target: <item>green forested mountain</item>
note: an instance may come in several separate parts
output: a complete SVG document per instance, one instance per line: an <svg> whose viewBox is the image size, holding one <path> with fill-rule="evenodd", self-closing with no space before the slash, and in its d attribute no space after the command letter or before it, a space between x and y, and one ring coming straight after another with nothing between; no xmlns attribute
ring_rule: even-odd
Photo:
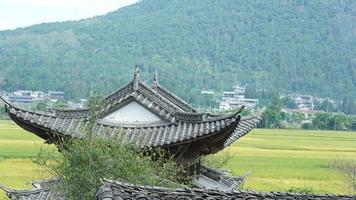
<svg viewBox="0 0 356 200"><path fill-rule="evenodd" d="M301 92L341 99L346 95L356 98L356 1L351 0L218 0L143 0L138 3L118 10L106 15L79 21L42 24L16 30L0 32L0 90L31 89L45 90L50 89L64 90L73 98L84 97L95 91L106 94L131 79L133 65L140 65L142 79L150 81L154 70L158 69L160 82L171 90L182 96L190 102L196 102L201 89L228 89L238 81L253 87L282 93L289 92Z"/></svg>

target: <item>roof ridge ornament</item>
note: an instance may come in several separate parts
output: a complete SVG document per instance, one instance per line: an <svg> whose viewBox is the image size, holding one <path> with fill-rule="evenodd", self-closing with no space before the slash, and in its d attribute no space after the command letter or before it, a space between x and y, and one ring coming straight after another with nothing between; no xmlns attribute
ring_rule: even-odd
<svg viewBox="0 0 356 200"><path fill-rule="evenodd" d="M133 88L135 91L138 90L139 73L139 70L137 65L135 65L134 69L133 84Z"/></svg>
<svg viewBox="0 0 356 200"><path fill-rule="evenodd" d="M153 79L153 83L152 87L156 92L158 88L158 74L157 70L155 70Z"/></svg>

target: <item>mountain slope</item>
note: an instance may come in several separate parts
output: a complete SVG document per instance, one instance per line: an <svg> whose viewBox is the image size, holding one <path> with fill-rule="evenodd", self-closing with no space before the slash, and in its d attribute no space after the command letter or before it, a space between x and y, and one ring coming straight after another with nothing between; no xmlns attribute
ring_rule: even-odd
<svg viewBox="0 0 356 200"><path fill-rule="evenodd" d="M158 68L160 82L189 101L197 104L200 89L212 88L217 90L228 89L238 81L259 88L263 88L280 92L300 92L340 98L346 95L356 96L356 1L341 1L327 0L311 1L304 0L288 1L278 0L274 1L216 0L192 1L186 0L146 0L100 17L77 21L36 25L28 28L0 32L0 89L63 89L73 97L83 97L94 91L106 93L115 89L130 79L133 66L137 63L141 69L143 79L150 81L154 70Z"/></svg>

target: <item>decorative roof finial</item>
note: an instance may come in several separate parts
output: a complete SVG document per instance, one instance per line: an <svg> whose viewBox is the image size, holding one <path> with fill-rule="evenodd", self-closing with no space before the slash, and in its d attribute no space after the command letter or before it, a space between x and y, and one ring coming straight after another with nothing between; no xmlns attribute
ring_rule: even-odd
<svg viewBox="0 0 356 200"><path fill-rule="evenodd" d="M157 90L158 82L158 74L157 69L154 73L153 82L152 88L155 90Z"/></svg>
<svg viewBox="0 0 356 200"><path fill-rule="evenodd" d="M133 89L136 90L138 89L138 85L139 75L139 70L137 64L134 69L133 85Z"/></svg>
<svg viewBox="0 0 356 200"><path fill-rule="evenodd" d="M135 65L134 70L134 79L137 78L138 78L139 74L139 72L138 65Z"/></svg>
<svg viewBox="0 0 356 200"><path fill-rule="evenodd" d="M157 69L154 73L154 77L153 81L157 83L158 83L158 74Z"/></svg>

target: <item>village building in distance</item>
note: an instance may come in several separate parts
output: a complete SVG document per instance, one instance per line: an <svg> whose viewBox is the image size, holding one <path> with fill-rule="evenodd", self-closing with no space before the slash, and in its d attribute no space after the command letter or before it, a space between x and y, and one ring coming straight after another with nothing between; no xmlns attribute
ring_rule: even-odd
<svg viewBox="0 0 356 200"><path fill-rule="evenodd" d="M314 110L315 107L314 102L318 98L316 98L311 95L295 94L289 94L284 97L281 98L288 98L295 103L295 108L293 109L303 110L305 111Z"/></svg>
<svg viewBox="0 0 356 200"><path fill-rule="evenodd" d="M62 91L48 91L47 93L42 91L21 90L20 90L18 90L14 92L5 92L2 96L6 99L13 103L24 104L31 103L37 101L42 101L47 100L52 102L56 102L60 100L63 100L64 98L65 93Z"/></svg>
<svg viewBox="0 0 356 200"><path fill-rule="evenodd" d="M241 86L238 84L233 87L233 91L225 91L223 92L223 96L220 102L219 109L223 111L226 110L237 109L242 105L243 105L247 108L253 110L257 108L258 104L258 99L248 98L245 97L246 86Z"/></svg>
<svg viewBox="0 0 356 200"><path fill-rule="evenodd" d="M31 104L35 104L39 102L44 102L47 104L48 108L49 109L53 107L53 105L59 102L63 103L69 108L84 108L86 105L87 99L81 99L73 101L65 99L65 92L63 91L50 91L46 92L42 91L22 90L16 90L18 91L10 92L2 92L1 95L3 98L12 103L26 107L27 107Z"/></svg>
<svg viewBox="0 0 356 200"><path fill-rule="evenodd" d="M324 113L325 111L317 109L316 108L315 104L320 104L324 101L328 101L333 104L336 102L329 99L327 99L315 97L311 95L299 94L289 94L281 97L283 99L287 99L293 104L292 107L286 107L282 108L282 112L284 112L289 116L288 119L292 119L292 115L298 115L298 114L303 116L303 121L302 119L299 123L303 124L307 123L311 123L311 120L313 116L319 113ZM292 121L290 121L286 120L287 123Z"/></svg>

